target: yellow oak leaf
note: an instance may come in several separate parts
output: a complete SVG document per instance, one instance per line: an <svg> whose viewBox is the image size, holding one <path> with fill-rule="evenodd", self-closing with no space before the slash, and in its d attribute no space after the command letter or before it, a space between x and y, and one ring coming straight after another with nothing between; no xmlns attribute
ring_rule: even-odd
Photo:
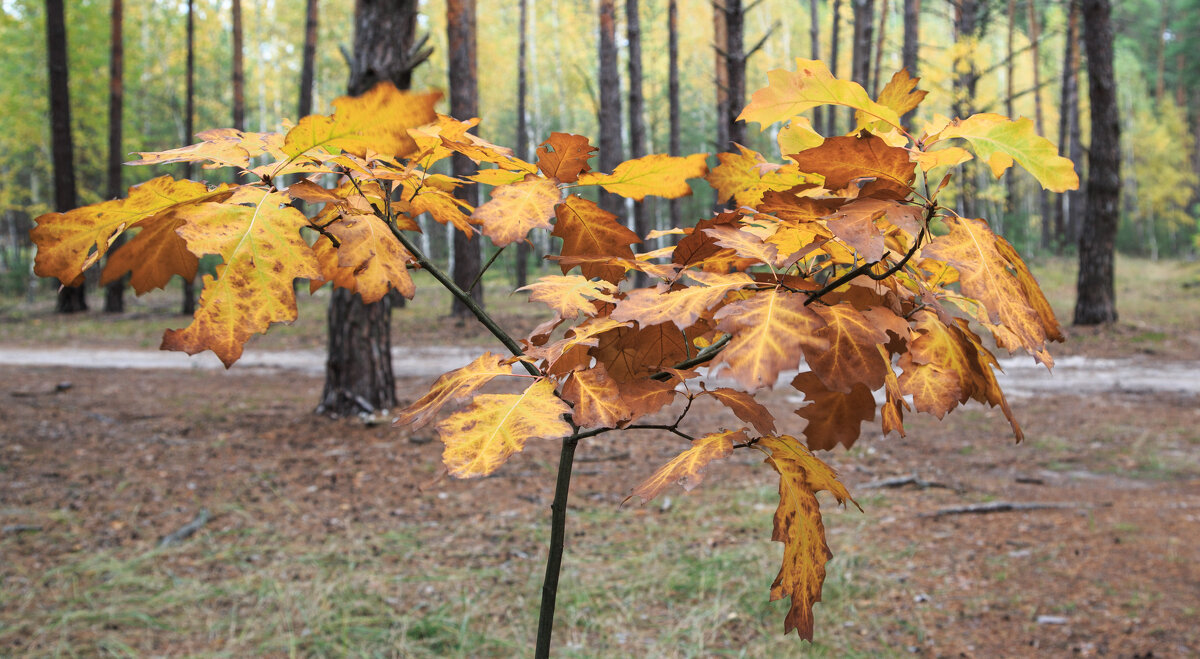
<svg viewBox="0 0 1200 659"><path fill-rule="evenodd" d="M109 253L100 280L101 285L106 285L130 272L130 284L139 296L152 289L165 287L174 275L179 275L188 280L195 279L198 267L198 258L187 250L186 243L175 231L185 222L177 210L167 210L157 216L143 228L135 229L137 233L133 238Z"/></svg>
<svg viewBox="0 0 1200 659"><path fill-rule="evenodd" d="M232 188L224 185L211 190L203 183L162 176L130 188L126 198L102 202L61 213L47 213L35 219L36 225L29 234L38 247L35 263L35 274L45 277L56 277L65 285L71 285L85 269L96 263L103 256L120 233L135 226L144 230L159 221L174 221L166 218L166 211L183 206L223 200L232 194ZM147 245L152 250L157 250L161 240L173 241L168 232L157 231L147 236L141 243L146 245L153 237L155 245ZM186 264L176 263L170 269L174 272L186 271ZM165 255L175 254L173 249L165 247L160 250Z"/></svg>
<svg viewBox="0 0 1200 659"><path fill-rule="evenodd" d="M754 279L743 273L724 274L701 272L689 272L688 276L696 280L701 285L687 286L674 290L654 288L642 288L629 291L624 299L618 302L611 314L612 318L619 321L636 321L643 326L672 322L682 331L693 326L703 313L723 300L728 292L754 285Z"/></svg>
<svg viewBox="0 0 1200 659"><path fill-rule="evenodd" d="M500 168L490 168L488 169L480 169L477 173L467 176L466 178L473 181L487 185L496 186L500 186L512 184L523 180L526 174L522 171L512 171Z"/></svg>
<svg viewBox="0 0 1200 659"><path fill-rule="evenodd" d="M780 372L797 368L803 353L821 351L828 347L828 340L819 336L819 331L827 322L809 307L804 305L805 296L778 288L774 288L754 293L747 299L728 304L716 313L717 328L732 335L730 342L715 358L714 363L729 365L729 375L750 392L774 385Z"/></svg>
<svg viewBox="0 0 1200 659"><path fill-rule="evenodd" d="M555 206L560 201L560 190L552 180L539 178L531 178L515 184L494 188L491 194L491 200L476 208L471 217L474 223L481 225L482 233L492 239L495 245L502 247L514 242L524 240L529 231L535 228L551 228L550 218L554 216Z"/></svg>
<svg viewBox="0 0 1200 659"><path fill-rule="evenodd" d="M777 246L767 242L750 231L748 227L740 228L734 225L720 225L702 230L713 238L717 246L734 250L735 254L740 257L763 263L773 268L779 265L781 261Z"/></svg>
<svg viewBox="0 0 1200 659"><path fill-rule="evenodd" d="M369 151L391 157L405 157L416 152L416 143L409 133L409 129L435 122L438 117L433 107L441 97L441 92L412 92L398 90L390 81L382 81L361 96L344 96L334 100L335 113L331 116L313 115L301 119L286 135L282 151L293 160L302 155L315 155L320 151L333 153L342 150L364 158Z"/></svg>
<svg viewBox="0 0 1200 659"><path fill-rule="evenodd" d="M618 383L609 376L602 365L598 364L590 369L573 371L563 384L562 397L574 405L573 418L576 424L581 427L617 427L623 422L627 422L632 416L632 411L621 397Z"/></svg>
<svg viewBox="0 0 1200 659"><path fill-rule="evenodd" d="M380 219L372 215L351 215L343 217L327 226L326 231L338 239L339 245L336 249L338 268L348 270L354 285L350 290L356 291L366 303L378 302L392 288L410 300L415 293L415 286L407 269L407 264L414 259Z"/></svg>
<svg viewBox="0 0 1200 659"><path fill-rule="evenodd" d="M1013 120L998 114L982 113L963 119L955 120L939 133L924 142L929 146L942 140L957 138L966 139L979 157L987 162L996 178L1000 177L1015 161L1035 177L1044 188L1059 193L1079 188L1079 180L1071 161L1059 155L1053 143L1037 134L1032 120L1025 118Z"/></svg>
<svg viewBox="0 0 1200 659"><path fill-rule="evenodd" d="M687 179L703 177L707 173L706 154L700 153L684 157L654 154L626 161L617 166L612 174L589 172L580 175L577 183L581 185L599 185L609 192L638 201L650 195L671 199L692 195Z"/></svg>
<svg viewBox="0 0 1200 659"><path fill-rule="evenodd" d="M617 290L615 285L606 281L594 281L578 275L550 275L541 277L538 281L516 290L530 292L529 300L543 303L556 312L557 317L565 319L575 318L577 314L595 315L596 309L593 300L616 303L617 299L613 295Z"/></svg>
<svg viewBox="0 0 1200 659"><path fill-rule="evenodd" d="M806 401L811 403L796 410L795 414L809 421L803 430L809 450L831 450L839 443L850 449L861 434L861 423L872 421L875 417L876 404L871 391L863 384L857 383L846 393L830 391L815 373L809 371L798 374L792 381L792 386L803 393Z"/></svg>
<svg viewBox="0 0 1200 659"><path fill-rule="evenodd" d="M732 454L735 443L745 443L747 439L745 433L739 430L714 433L696 439L688 449L684 450L658 469L651 476L634 488L627 501L635 496L640 498L644 504L655 498L668 487L677 482L687 491L691 491L703 480L705 469L715 460L726 458Z"/></svg>
<svg viewBox="0 0 1200 659"><path fill-rule="evenodd" d="M917 83L921 80L911 76L907 69L903 69L896 72L880 92L877 100L881 104L890 108L902 116L917 107L929 92L916 89ZM872 119L868 117L859 115L857 120L861 123L869 123Z"/></svg>
<svg viewBox="0 0 1200 659"><path fill-rule="evenodd" d="M756 206L768 191L785 191L820 179L802 172L795 164L787 166L769 163L758 153L737 144L738 153L717 153L718 165L704 177L717 192L718 201L723 202L732 198L738 206Z"/></svg>
<svg viewBox="0 0 1200 659"><path fill-rule="evenodd" d="M425 395L399 412L393 422L393 426L409 426L417 428L426 424L447 404L465 399L470 395L497 377L513 375L512 368L502 356L487 352L461 368L450 371L440 376Z"/></svg>
<svg viewBox="0 0 1200 659"><path fill-rule="evenodd" d="M927 173L938 167L952 167L971 160L973 156L967 150L954 146L947 147L929 151L911 150L909 152L912 159L922 171Z"/></svg>
<svg viewBox="0 0 1200 659"><path fill-rule="evenodd" d="M832 555L828 547L816 493L823 490L830 492L839 504L854 500L837 478L836 472L806 449L792 436L760 438L754 446L770 452L766 461L780 474L779 496L780 502L774 515L772 540L784 543L784 554L781 568L771 587L771 601L790 596L790 606L784 621L785 635L795 629L801 638L811 641L813 637L813 605L821 599L821 591L826 572L825 565Z"/></svg>
<svg viewBox="0 0 1200 659"><path fill-rule="evenodd" d="M855 108L873 121L882 121L898 128L903 128L898 114L891 108L870 99L864 88L856 82L835 79L823 62L797 58L795 72L779 69L767 72L768 85L752 94L751 101L739 115L738 120L759 122L763 130L772 124L789 119L815 107L831 104Z"/></svg>
<svg viewBox="0 0 1200 659"><path fill-rule="evenodd" d="M452 476L463 478L486 476L501 466L513 454L522 450L527 440L564 437L572 433L572 427L562 418L572 410L564 401L554 395L554 383L547 379L540 379L520 394L488 394L476 396L470 406L438 423L437 430L444 444L443 461Z"/></svg>
<svg viewBox="0 0 1200 659"><path fill-rule="evenodd" d="M250 159L268 153L277 146L274 143L279 134L245 132L231 128L205 130L195 136L203 141L184 147L156 152L138 152L139 159L124 163L128 165L166 164L180 162L205 162L204 169L227 167L249 168Z"/></svg>
<svg viewBox="0 0 1200 659"><path fill-rule="evenodd" d="M616 216L600 208L597 204L576 195L571 195L555 208L556 220L551 236L562 239L563 243L560 253L563 257L618 257L633 261L634 255L630 245L641 242L638 236L618 221ZM580 263L582 275L590 279L599 278L617 285L625 276L625 266L601 262ZM564 275L573 267L565 261L560 264Z"/></svg>
<svg viewBox="0 0 1200 659"><path fill-rule="evenodd" d="M1046 335L1049 340L1060 342L1065 341L1065 337L1050 304L1027 265L1008 241L1001 236L996 236L996 246L998 251L1005 259L1013 269L1027 300L1040 318Z"/></svg>
<svg viewBox="0 0 1200 659"><path fill-rule="evenodd" d="M411 217L415 218L422 213L427 213L436 221L441 224L451 224L458 230L468 234L472 232L472 219L469 215L473 210L469 204L455 197L447 191L426 185L416 189L406 184L404 197L407 201L407 211Z"/></svg>
<svg viewBox="0 0 1200 659"><path fill-rule="evenodd" d="M790 119L787 125L780 129L777 139L781 154L785 156L818 146L826 139L812 127L811 121L808 117L798 116Z"/></svg>
<svg viewBox="0 0 1200 659"><path fill-rule="evenodd" d="M297 317L294 278L320 278L321 271L311 248L300 233L301 228L308 225L307 217L288 204L289 197L261 189L242 187L223 203L206 202L189 206L185 222L176 230L194 255L215 254L222 256L223 264L217 267L217 278L205 275L203 292L192 323L182 330L166 330L161 348L194 354L211 349L228 368L241 356L244 343L254 334L265 332L272 322L291 322Z"/></svg>

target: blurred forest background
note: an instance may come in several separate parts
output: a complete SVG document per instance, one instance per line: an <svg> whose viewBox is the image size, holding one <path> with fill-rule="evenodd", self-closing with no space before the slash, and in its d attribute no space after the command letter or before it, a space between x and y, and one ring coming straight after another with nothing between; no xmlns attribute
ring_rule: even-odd
<svg viewBox="0 0 1200 659"><path fill-rule="evenodd" d="M747 91L764 86L768 69L793 68L793 58L820 56L844 79L865 66L867 91L877 91L904 62L905 22L920 19L916 72L930 94L914 119L917 128L935 116L990 112L1035 118L1039 129L1074 160L1084 182L1089 128L1087 70L1077 1L1063 0L762 0L738 4L743 27ZM349 71L344 54L353 44L355 0L123 0L124 83L121 152L162 150L192 142L186 131L233 125L234 4L240 5L244 63L244 125L247 130L276 130L281 118L298 119L308 4L318 7L311 111L330 112L332 99L344 94ZM1114 4L1115 72L1121 118L1123 186L1118 251L1151 258L1194 258L1198 236L1196 135L1200 133L1200 67L1193 48L1200 40L1200 6L1193 0L1123 0ZM528 152L555 130L598 136L597 2L593 0L527 0L526 112L530 144L517 144L519 42L522 36L519 1L487 0L479 3L477 25L480 132L487 139ZM32 282L29 230L36 216L54 209L45 1L0 0L0 117L0 284L10 297L55 288L57 282ZM668 60L668 9L677 3L681 144L683 153L728 150L718 120L724 80L716 65L726 52L723 22L707 0L642 0L636 5L640 24L646 152L669 150ZM66 11L71 122L79 204L95 203L112 195L107 176L112 0L67 0ZM1027 256L1074 252L1082 221L1083 193L1045 195L1023 171L998 181L981 170L958 177L974 189L953 191L963 212L985 216ZM419 4L418 35L427 35L432 54L414 70L413 88L447 88L446 2L427 0ZM623 99L627 104L630 44L625 3L618 3L616 31ZM194 118L186 120L188 4L194 10ZM120 190L159 174L184 175L182 166L123 168ZM706 187L683 204L684 226L711 213L713 197ZM445 232L429 222L425 238L430 251L444 260L450 257ZM773 131L746 130L747 147L776 154ZM666 203L649 209L658 228L669 223ZM848 116L838 115L837 131L848 130ZM211 183L229 174L205 171Z"/></svg>

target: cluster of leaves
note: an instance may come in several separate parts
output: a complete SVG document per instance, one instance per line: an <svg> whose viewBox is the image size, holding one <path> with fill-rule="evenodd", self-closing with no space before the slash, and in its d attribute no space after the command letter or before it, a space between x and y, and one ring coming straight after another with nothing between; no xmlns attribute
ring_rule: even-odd
<svg viewBox="0 0 1200 659"><path fill-rule="evenodd" d="M632 491L647 501L675 482L694 488L708 465L738 449L761 451L781 480L772 538L785 544L784 558L770 596L792 598L784 629L812 639L813 615L829 557L816 492L829 491L840 504L852 499L831 468L812 452L855 443L864 422L880 418L882 432L904 434L903 415L913 409L940 417L970 398L1000 407L1022 437L993 372L998 362L974 328L987 330L1002 349L1025 349L1049 367L1046 342L1063 338L1049 306L1021 257L981 219L959 217L936 202L949 177L932 178L976 154L998 175L1017 161L1052 191L1078 185L1072 166L1025 121L983 114L960 120L937 119L912 136L899 121L925 94L901 71L874 100L856 83L835 79L821 62L798 60L797 71L774 71L741 116L764 126L784 122L778 138L784 162L775 163L746 148L716 156L720 164L708 171L704 154L682 157L653 155L624 162L611 173L591 171L593 148L585 137L553 133L530 163L467 132L476 123L435 114L436 94L401 93L385 83L362 97L338 99L334 116L307 116L285 134L210 130L197 145L142 156L140 163L191 161L238 169L251 183L214 186L162 177L132 188L128 198L38 218L38 273L70 283L103 256L121 231L139 232L108 259L104 280L130 272L137 292L162 285L174 274L194 276L197 256L216 253L224 260L215 278L206 277L200 306L190 327L166 332L162 347L194 353L208 348L232 365L249 335L295 317L294 278L356 290L369 302L392 289L413 296L409 267L427 268L458 296L467 297L419 252L411 237L420 213L504 247L543 227L562 240L556 259L562 271L527 286L531 302L549 306L555 316L518 343L475 310L514 355L486 354L438 379L428 393L401 413L397 424L436 423L449 473L462 478L489 475L532 439L592 436L618 428L657 429L687 441L686 448ZM732 208L672 233L678 244L636 255L631 247L643 238L573 189L591 185L631 199L683 197L703 177ZM801 438L777 434L774 415L753 396L806 365L790 382L809 402L795 412L808 421ZM482 165L469 180L494 186L490 200L474 209L452 195L465 181L432 172L433 164L457 152ZM858 126L850 135L823 137L800 114L821 104L854 108ZM695 399L710 396L731 411L729 426L694 435L680 428ZM489 381L515 377L529 380L521 394L476 394ZM295 199L324 206L311 218L295 209ZM653 285L631 289L628 272L643 272ZM305 178L285 188L275 184L291 173ZM716 374L736 386L708 387ZM648 423L669 409L673 423ZM468 400L469 405L442 416L448 406Z"/></svg>

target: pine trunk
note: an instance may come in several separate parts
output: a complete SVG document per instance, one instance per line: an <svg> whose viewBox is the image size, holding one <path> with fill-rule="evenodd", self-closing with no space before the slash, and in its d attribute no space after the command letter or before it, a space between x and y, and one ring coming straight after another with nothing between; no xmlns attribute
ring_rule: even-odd
<svg viewBox="0 0 1200 659"><path fill-rule="evenodd" d="M358 294L334 288L328 310L328 350L324 390L316 413L334 416L347 416L359 413L374 413L395 407L396 402L391 353L390 333L392 304L390 295L373 304L365 304ZM351 95L361 95L383 80L389 80L401 89L410 88L412 69L428 57L429 52L415 39L418 2L414 0L359 0L356 4L354 52L347 92Z"/></svg>
<svg viewBox="0 0 1200 659"><path fill-rule="evenodd" d="M872 94L877 96L881 87L881 79L882 57L884 49L888 19L889 4L889 0L882 0L879 22L879 27L874 54L874 60L872 74Z"/></svg>
<svg viewBox="0 0 1200 659"><path fill-rule="evenodd" d="M194 53L195 39L194 0L188 0L187 4L186 41L186 79L184 129L184 144L190 144L194 134ZM194 314L196 305L195 285L194 280L184 278L180 314L187 316ZM184 179L191 179L193 174L193 167L190 162L183 165Z"/></svg>
<svg viewBox="0 0 1200 659"><path fill-rule="evenodd" d="M1119 120L1113 64L1113 32L1111 22L1111 6L1109 0L1083 0L1084 42L1088 59L1089 93L1092 120L1087 193L1087 223L1082 230L1079 247L1079 268L1074 323L1078 325L1091 325L1115 322L1118 318L1115 300L1114 273L1114 251L1118 222L1120 183Z"/></svg>
<svg viewBox="0 0 1200 659"><path fill-rule="evenodd" d="M476 0L447 0L448 73L451 116L463 121L478 116L478 95L476 53ZM457 230L454 234L454 255L453 279L459 287L470 292L473 300L482 306L484 297L483 283L480 279L481 269L480 242ZM460 179L475 172L474 163L466 156L456 153L452 157L452 174ZM468 184L455 189L455 196L475 206L475 188ZM451 314L461 321L473 314L460 300L453 299Z"/></svg>
<svg viewBox="0 0 1200 659"><path fill-rule="evenodd" d="M829 69L833 77L838 77L839 63L840 26L841 0L833 0L831 14L831 37ZM826 124L821 134L828 136L836 135L839 131L838 113L836 106L826 108Z"/></svg>
<svg viewBox="0 0 1200 659"><path fill-rule="evenodd" d="M122 126L123 114L123 0L112 0L111 10L109 134L107 169L107 198L112 199L121 197L124 192L122 182L122 163L124 159ZM105 289L104 311L110 313L120 313L125 310L124 296L128 275L108 283ZM124 234L120 234L109 249L118 249L124 242Z"/></svg>
<svg viewBox="0 0 1200 659"><path fill-rule="evenodd" d="M1035 127L1038 135L1046 135L1044 121L1044 115L1041 90L1040 55L1040 22L1033 0L1028 0L1027 5L1031 44L1033 83L1033 93L1035 108ZM1052 225L1050 200L1048 191L1038 186L1042 249L1048 249L1052 246L1054 233Z"/></svg>
<svg viewBox="0 0 1200 659"><path fill-rule="evenodd" d="M718 152L731 150L727 119L729 103L729 87L727 59L725 53L727 45L727 28L726 13L724 7L724 0L713 0L713 13L714 37L713 46L715 58L714 65L716 93L715 145Z"/></svg>
<svg viewBox="0 0 1200 659"><path fill-rule="evenodd" d="M725 0L725 15L727 83L726 123L728 127L728 140L744 146L747 142L746 123L736 120L745 105L745 85L746 57L744 42L744 22L745 14L741 0Z"/></svg>
<svg viewBox="0 0 1200 659"><path fill-rule="evenodd" d="M315 71L315 60L318 36L318 0L307 0L305 30L305 37L302 61L300 91L298 106L297 120L313 113L313 94Z"/></svg>
<svg viewBox="0 0 1200 659"><path fill-rule="evenodd" d="M919 77L919 28L920 0L904 0L904 27L902 57L902 64L912 77ZM914 126L914 118L915 110L907 112L902 119L903 124L912 131Z"/></svg>
<svg viewBox="0 0 1200 659"><path fill-rule="evenodd" d="M63 0L46 0L46 17L50 111L54 188L56 212L65 212L77 207L71 126L68 75L68 53ZM55 310L62 313L73 313L87 310L86 298L83 285L75 286L64 286L59 289Z"/></svg>
<svg viewBox="0 0 1200 659"><path fill-rule="evenodd" d="M669 0L668 7L668 91L669 113L669 155L676 156L681 154L681 116L679 90L678 43L678 13L677 0ZM680 199L671 199L670 204L670 228L679 228L682 222L681 203Z"/></svg>
<svg viewBox="0 0 1200 659"><path fill-rule="evenodd" d="M515 144L516 154L520 159L529 160L530 141L526 115L527 76L527 24L528 0L519 0L518 72L516 134ZM515 261L515 280L517 288L524 287L528 282L528 259L530 244L527 239L517 242Z"/></svg>
<svg viewBox="0 0 1200 659"><path fill-rule="evenodd" d="M615 0L600 0L599 5L599 153L598 165L601 172L610 173L622 160L621 105L615 25ZM621 217L624 201L616 194L600 191L600 207L609 212Z"/></svg>
<svg viewBox="0 0 1200 659"><path fill-rule="evenodd" d="M1007 0L1007 23L1005 71L1005 114L1009 117L1015 117L1014 105L1015 97L1015 86L1014 75L1015 67L1014 46L1016 27L1016 0ZM1004 172L1005 202L1004 216L1010 215L1015 208L1016 192L1015 185L1016 179L1015 168L1009 168ZM1003 224L995 227L997 233L1003 234Z"/></svg>
<svg viewBox="0 0 1200 659"><path fill-rule="evenodd" d="M1058 133L1059 138L1058 151L1060 156L1072 158L1078 168L1082 167L1082 162L1076 158L1080 155L1076 151L1081 151L1076 143L1078 136L1078 81L1079 47L1079 5L1077 0L1068 0L1069 4L1068 23L1064 50ZM1055 213L1055 244L1057 253L1061 253L1064 247L1072 242L1071 220L1074 214L1073 205L1082 202L1077 191L1070 191L1060 195Z"/></svg>
<svg viewBox="0 0 1200 659"><path fill-rule="evenodd" d="M852 0L853 18L853 38L851 79L869 90L870 83L870 71L872 39L874 28L874 0ZM849 115L852 126L854 122L852 109Z"/></svg>
<svg viewBox="0 0 1200 659"><path fill-rule="evenodd" d="M811 59L819 61L821 59L820 38L819 13L819 4L818 0L810 0L809 8L810 10L810 26L809 30L810 38L810 53ZM824 118L827 108L820 106L813 109L813 116L812 121L814 129L819 132L822 132L824 128Z"/></svg>
<svg viewBox="0 0 1200 659"><path fill-rule="evenodd" d="M975 55L978 45L980 29L978 0L959 0L954 7L955 40L958 47L954 67L952 110L955 118L965 118L974 114L974 108L976 89L979 77ZM961 215L968 217L977 217L976 200L978 189L974 169L978 164L971 162L961 166L958 178L960 189L958 211Z"/></svg>
<svg viewBox="0 0 1200 659"><path fill-rule="evenodd" d="M638 0L626 0L626 28L628 47L629 104L628 111L630 146L629 158L633 159L646 155L646 140L644 114L643 79L639 8ZM651 229L648 211L645 201L634 201L633 206L633 218L634 232L644 241ZM638 286L645 286L647 276L639 272L634 276ZM645 242L640 246L643 250L649 249L649 245Z"/></svg>
<svg viewBox="0 0 1200 659"><path fill-rule="evenodd" d="M233 127L239 130L245 130L245 86L244 63L244 42L241 0L232 0L232 60L231 73L233 92L233 102L232 113Z"/></svg>

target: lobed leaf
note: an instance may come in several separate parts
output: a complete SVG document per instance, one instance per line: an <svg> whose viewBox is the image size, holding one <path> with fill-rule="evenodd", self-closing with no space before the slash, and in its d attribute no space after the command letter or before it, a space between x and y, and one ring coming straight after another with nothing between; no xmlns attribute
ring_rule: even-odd
<svg viewBox="0 0 1200 659"><path fill-rule="evenodd" d="M584 370L577 370L570 373L563 386L562 397L575 405L572 415L576 425L583 427L612 428L630 420L634 413L621 397L619 384L609 376L603 366L599 364L594 367Z"/></svg>
<svg viewBox="0 0 1200 659"><path fill-rule="evenodd" d="M746 299L726 305L714 316L719 330L729 333L734 336L713 362L729 365L729 376L751 392L774 385L780 372L796 368L803 354L825 350L830 344L818 334L827 321L804 304L805 296L778 288L757 292Z"/></svg>
<svg viewBox="0 0 1200 659"><path fill-rule="evenodd" d="M644 504L655 498L668 487L677 482L687 491L694 489L703 479L705 468L715 460L726 458L733 453L735 443L745 443L747 439L744 431L727 431L706 435L695 440L688 449L684 450L658 469L651 476L634 488L627 501L635 496L640 498Z"/></svg>
<svg viewBox="0 0 1200 659"><path fill-rule="evenodd" d="M514 242L524 240L529 231L536 228L551 229L550 220L561 197L560 190L552 180L537 178L530 178L524 181L492 189L491 200L475 209L471 217L473 222L480 225L482 233L490 238L496 246L503 247Z"/></svg>
<svg viewBox="0 0 1200 659"><path fill-rule="evenodd" d="M998 114L982 113L963 119L955 120L937 134L926 140L926 146L930 146L942 140L957 138L966 139L979 157L987 162L996 178L1000 177L1015 161L1035 177L1044 188L1059 193L1079 188L1079 180L1072 163L1069 159L1059 156L1053 143L1037 134L1033 122L1027 118L1013 120Z"/></svg>
<svg viewBox="0 0 1200 659"><path fill-rule="evenodd" d="M512 368L504 357L487 352L465 366L448 372L440 376L422 397L399 412L393 422L393 426L409 426L416 428L426 424L447 404L464 399L497 377L501 376L512 375Z"/></svg>
<svg viewBox="0 0 1200 659"><path fill-rule="evenodd" d="M552 132L550 137L538 147L536 151L538 158L537 166L547 177L563 183L572 183L578 180L580 174L591 171L588 161L597 150L589 142L587 137L559 132Z"/></svg>
<svg viewBox="0 0 1200 659"><path fill-rule="evenodd" d="M555 275L542 276L537 282L515 290L530 292L529 300L543 303L554 311L558 318L567 319L573 318L580 313L590 316L596 314L595 300L614 303L619 302L613 295L617 290L616 286L606 281L594 281L578 275L561 276Z"/></svg>
<svg viewBox="0 0 1200 659"><path fill-rule="evenodd" d="M823 61L796 59L797 70L793 72L780 69L767 72L768 85L752 94L751 101L739 115L737 120L759 122L763 130L772 124L789 119L815 107L826 105L839 105L853 108L874 121L881 121L902 130L901 119L894 109L870 99L864 88L857 83L834 78Z"/></svg>
<svg viewBox="0 0 1200 659"><path fill-rule="evenodd" d="M729 388L717 388L704 390L702 395L709 395L733 412L741 420L752 425L756 431L764 435L775 432L775 419L767 408L755 400L753 396L745 392Z"/></svg>
<svg viewBox="0 0 1200 659"><path fill-rule="evenodd" d="M333 116L313 115L303 118L286 134L282 150L291 160L303 155L314 155L320 151L331 152L342 150L364 158L370 152L392 157L406 157L416 152L417 144L408 131L413 128L434 122L438 119L433 107L441 97L441 92L412 92L399 90L390 81L383 81L362 95L339 97L332 102L336 110Z"/></svg>
<svg viewBox="0 0 1200 659"><path fill-rule="evenodd" d="M703 177L707 173L706 154L700 153L684 157L654 154L626 161L617 166L611 175L592 172L581 174L577 181L579 185L599 185L609 192L641 202L646 196L652 195L668 199L674 199L691 195L691 187L687 184L687 179Z"/></svg>
<svg viewBox="0 0 1200 659"><path fill-rule="evenodd" d="M560 254L564 257L617 257L633 260L634 255L630 245L641 242L638 236L616 220L617 216L602 209L594 202L575 195L570 195L555 208L556 220L551 236L560 238L563 242ZM617 264L594 262L580 265L583 276L590 279L598 278L617 285L625 276L625 267ZM562 271L565 275L573 266L562 263Z"/></svg>

